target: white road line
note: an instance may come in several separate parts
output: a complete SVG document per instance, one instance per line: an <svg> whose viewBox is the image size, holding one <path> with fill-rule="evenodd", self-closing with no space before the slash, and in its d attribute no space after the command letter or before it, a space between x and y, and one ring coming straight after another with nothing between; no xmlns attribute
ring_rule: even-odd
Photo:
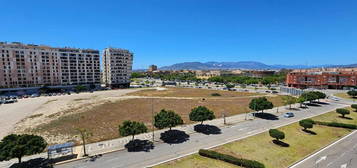
<svg viewBox="0 0 357 168"><path fill-rule="evenodd" d="M289 167L290 168L294 168L307 160L310 159L320 153L326 149L330 148L331 147L336 144L352 135L357 132L357 131L354 131L352 132L346 136L341 139L340 139L324 148L315 153L304 159Z"/></svg>
<svg viewBox="0 0 357 168"><path fill-rule="evenodd" d="M347 164L343 164L343 166L342 164L340 168L347 168Z"/></svg>
<svg viewBox="0 0 357 168"><path fill-rule="evenodd" d="M322 161L327 159L327 156L322 156L324 157L320 157L320 159L318 159L315 163L317 164L321 162Z"/></svg>

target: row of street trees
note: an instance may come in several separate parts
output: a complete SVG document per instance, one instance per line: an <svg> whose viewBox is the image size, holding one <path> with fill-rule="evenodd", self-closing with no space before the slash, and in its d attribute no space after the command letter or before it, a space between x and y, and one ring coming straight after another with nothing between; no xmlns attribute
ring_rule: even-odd
<svg viewBox="0 0 357 168"><path fill-rule="evenodd" d="M154 126L159 129L169 128L170 131L174 126L183 125L183 121L180 115L171 110L162 109L161 111L154 116ZM145 125L144 123L140 122L127 120L122 123L122 125L119 125L119 132L121 136L132 136L132 140L134 140L134 136L138 134L145 133L149 130L148 129ZM204 106L199 106L197 107L192 109L190 114L189 115L189 119L192 121L198 121L202 125L204 121L209 120L215 119L215 116L213 111Z"/></svg>
<svg viewBox="0 0 357 168"><path fill-rule="evenodd" d="M291 96L289 95L282 97L284 105L289 105L289 109L291 109L291 105L296 104L294 103L299 103L301 108L305 101L307 101L311 103L314 101L326 98L326 94L322 92L316 91L312 91L308 92L305 92L298 97Z"/></svg>

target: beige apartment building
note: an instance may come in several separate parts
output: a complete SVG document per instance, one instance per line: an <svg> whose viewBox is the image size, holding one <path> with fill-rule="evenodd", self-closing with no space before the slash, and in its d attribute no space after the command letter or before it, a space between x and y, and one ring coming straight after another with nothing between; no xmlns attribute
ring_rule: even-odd
<svg viewBox="0 0 357 168"><path fill-rule="evenodd" d="M91 84L100 84L100 72L99 51L90 49L62 48L56 48L47 46L17 43L18 42L10 43L0 42L0 88L9 88L32 87L45 86L68 85Z"/></svg>
<svg viewBox="0 0 357 168"><path fill-rule="evenodd" d="M106 86L116 88L129 87L130 85L130 79L132 70L133 58L133 52L132 54L129 50L114 48L107 48L103 50L103 82Z"/></svg>

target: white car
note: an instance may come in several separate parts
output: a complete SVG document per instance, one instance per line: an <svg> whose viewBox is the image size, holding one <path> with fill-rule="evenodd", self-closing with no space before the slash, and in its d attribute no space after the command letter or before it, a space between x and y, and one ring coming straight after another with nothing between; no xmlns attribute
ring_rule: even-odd
<svg viewBox="0 0 357 168"><path fill-rule="evenodd" d="M289 118L294 117L294 113L290 112L288 112L284 114L285 119L286 118Z"/></svg>

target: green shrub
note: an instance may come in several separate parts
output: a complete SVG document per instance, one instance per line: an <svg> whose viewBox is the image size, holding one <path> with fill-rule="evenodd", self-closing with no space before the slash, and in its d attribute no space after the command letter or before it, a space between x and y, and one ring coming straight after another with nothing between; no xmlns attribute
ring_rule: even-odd
<svg viewBox="0 0 357 168"><path fill-rule="evenodd" d="M353 104L352 103L351 108L355 109L356 113L357 111L357 104Z"/></svg>
<svg viewBox="0 0 357 168"><path fill-rule="evenodd" d="M245 159L233 157L234 156L219 153L214 151L201 149L199 151L199 155L223 161L239 166L247 168L265 168L265 165L257 161Z"/></svg>
<svg viewBox="0 0 357 168"><path fill-rule="evenodd" d="M303 119L305 120L300 120L299 123L300 126L304 128L304 130L307 130L309 128L313 128L314 121L311 119Z"/></svg>
<svg viewBox="0 0 357 168"><path fill-rule="evenodd" d="M221 94L217 93L212 93L211 96L221 96Z"/></svg>
<svg viewBox="0 0 357 168"><path fill-rule="evenodd" d="M344 128L351 129L357 129L357 125L351 124L340 123L334 122L325 122L315 121L315 124L327 126L334 127Z"/></svg>
<svg viewBox="0 0 357 168"><path fill-rule="evenodd" d="M280 131L276 129L270 129L269 131L269 135L273 138L274 138L278 141L284 139L285 137L285 136L284 132Z"/></svg>
<svg viewBox="0 0 357 168"><path fill-rule="evenodd" d="M350 111L347 109L341 108L337 109L336 108L336 112L342 115L342 117L346 117L344 116L350 114Z"/></svg>

